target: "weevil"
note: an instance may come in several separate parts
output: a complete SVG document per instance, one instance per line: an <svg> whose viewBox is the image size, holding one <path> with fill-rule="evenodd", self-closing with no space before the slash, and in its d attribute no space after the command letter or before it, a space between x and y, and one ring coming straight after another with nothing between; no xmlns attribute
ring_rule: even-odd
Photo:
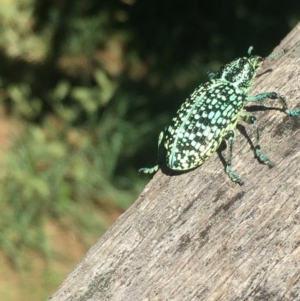
<svg viewBox="0 0 300 301"><path fill-rule="evenodd" d="M179 109L169 125L160 133L158 143L158 164L150 168L143 168L139 169L139 173L152 173L156 171L165 164L169 169L177 171L184 171L192 169L203 164L218 148L224 139L227 143L227 157L225 170L231 180L241 185L245 184L240 177L232 171L232 151L236 125L239 120L254 125L256 136L255 155L260 162L272 166L272 161L261 151L260 142L260 138L256 116L243 112L245 102L255 102L267 99L277 100L281 103L283 112L290 116L295 117L300 116L300 108L296 108L292 110L288 109L285 97L275 92L266 92L260 93L254 96L249 96L256 74L257 69L263 65L264 61L268 58L273 58L284 53L284 51L274 53L267 57L263 57L251 54L253 47L251 46L248 51L248 57L244 57L238 58L220 68L216 73L208 72L209 81L199 86L186 100Z"/></svg>

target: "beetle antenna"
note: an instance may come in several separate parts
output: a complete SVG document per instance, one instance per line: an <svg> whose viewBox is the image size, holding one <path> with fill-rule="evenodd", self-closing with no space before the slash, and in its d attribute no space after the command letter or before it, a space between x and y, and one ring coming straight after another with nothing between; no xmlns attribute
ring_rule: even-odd
<svg viewBox="0 0 300 301"><path fill-rule="evenodd" d="M286 53L285 49L281 49L280 51L272 53L268 56L265 58L275 58L282 55Z"/></svg>
<svg viewBox="0 0 300 301"><path fill-rule="evenodd" d="M250 46L248 50L248 53L250 57L252 51L254 47L252 46Z"/></svg>

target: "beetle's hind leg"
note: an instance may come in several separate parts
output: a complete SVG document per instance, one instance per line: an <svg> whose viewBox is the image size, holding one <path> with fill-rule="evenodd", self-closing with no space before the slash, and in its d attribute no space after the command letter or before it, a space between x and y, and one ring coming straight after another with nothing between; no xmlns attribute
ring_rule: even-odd
<svg viewBox="0 0 300 301"><path fill-rule="evenodd" d="M226 139L228 143L227 159L226 166L226 172L232 181L238 183L239 185L243 185L244 183L242 179L232 171L231 167L232 161L232 154L233 142L235 134L234 131L230 130L231 131L228 131Z"/></svg>
<svg viewBox="0 0 300 301"><path fill-rule="evenodd" d="M272 166L273 168L274 164L261 150L260 143L260 136L258 128L257 120L255 116L250 114L246 114L240 113L239 116L240 120L241 119L248 124L253 124L254 126L256 138L255 150L254 148L256 158L262 163L264 164L268 164L271 168Z"/></svg>
<svg viewBox="0 0 300 301"><path fill-rule="evenodd" d="M148 167L141 168L138 170L138 174L144 173L148 173L150 174L155 172L161 167L158 165L156 165L150 168L146 168Z"/></svg>
<svg viewBox="0 0 300 301"><path fill-rule="evenodd" d="M140 168L138 171L139 174L144 173L150 173L150 174L155 172L160 168L162 159L162 144L164 136L164 131L162 131L159 136L158 143L158 164L150 168L144 167L146 168Z"/></svg>

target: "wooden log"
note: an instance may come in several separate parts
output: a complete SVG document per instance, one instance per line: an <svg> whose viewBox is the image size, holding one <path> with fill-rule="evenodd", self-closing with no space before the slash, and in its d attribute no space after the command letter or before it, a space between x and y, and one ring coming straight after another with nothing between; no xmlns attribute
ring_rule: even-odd
<svg viewBox="0 0 300 301"><path fill-rule="evenodd" d="M161 300L203 300L207 301L226 300L257 300L300 300L300 118L292 118L279 111L273 110L255 111L261 133L261 147L276 165L271 169L256 160L248 140L238 130L233 153L233 170L242 177L245 183L242 187L231 182L224 171L224 166L216 153L204 165L190 172L177 176L168 176L159 171L148 184L138 199L96 243L65 280L57 291L49 300L53 301L82 300L144 301ZM276 49L287 49L286 54L273 60L267 60L264 66L260 69L251 95L267 91L276 91L286 96L290 108L300 107L300 22ZM278 102L270 100L264 103L266 107L280 107ZM253 141L254 131L251 126L245 125L247 134ZM271 68L272 72L264 72Z"/></svg>

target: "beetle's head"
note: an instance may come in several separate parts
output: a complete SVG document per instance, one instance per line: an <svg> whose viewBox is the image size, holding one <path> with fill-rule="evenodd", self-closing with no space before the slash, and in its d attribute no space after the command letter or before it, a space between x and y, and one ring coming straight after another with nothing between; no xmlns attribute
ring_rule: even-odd
<svg viewBox="0 0 300 301"><path fill-rule="evenodd" d="M238 88L246 90L250 90L251 87L258 68L263 65L265 59L269 58L273 58L283 53L283 51L276 53L272 54L268 57L264 58L260 56L252 55L251 54L253 47L251 46L248 51L249 56L236 59L229 63L221 67L221 68L215 75L214 79L218 79L222 81L229 82Z"/></svg>

